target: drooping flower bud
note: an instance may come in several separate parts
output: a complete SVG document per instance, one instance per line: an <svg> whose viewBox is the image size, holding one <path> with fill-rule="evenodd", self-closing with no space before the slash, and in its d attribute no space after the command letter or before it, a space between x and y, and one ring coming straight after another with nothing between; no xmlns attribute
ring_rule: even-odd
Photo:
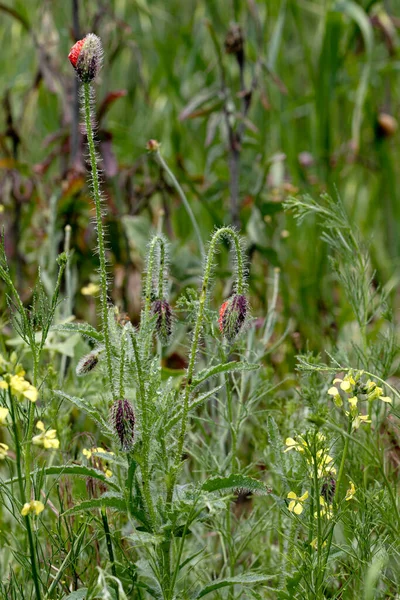
<svg viewBox="0 0 400 600"><path fill-rule="evenodd" d="M157 300L153 302L152 309L153 315L157 316L156 317L156 332L160 340L163 344L167 344L172 331L172 313L171 308L167 300Z"/></svg>
<svg viewBox="0 0 400 600"><path fill-rule="evenodd" d="M126 398L115 401L111 408L110 415L114 430L121 444L122 451L128 452L132 450L134 443L134 438L135 416L133 408L129 401Z"/></svg>
<svg viewBox="0 0 400 600"><path fill-rule="evenodd" d="M94 351L82 357L79 361L76 367L76 374L79 376L83 376L92 371L97 365L99 360L97 351Z"/></svg>
<svg viewBox="0 0 400 600"><path fill-rule="evenodd" d="M97 75L101 67L103 52L100 38L94 34L90 33L84 38L76 42L70 51L68 57L80 80L85 83L91 82Z"/></svg>
<svg viewBox="0 0 400 600"><path fill-rule="evenodd" d="M323 484L321 490L321 495L325 500L328 504L331 504L333 500L335 493L336 487L336 483L335 479L331 478Z"/></svg>
<svg viewBox="0 0 400 600"><path fill-rule="evenodd" d="M236 54L238 57L243 55L244 42L244 38L243 33L241 26L237 23L232 23L230 26L225 39L225 50L227 54Z"/></svg>
<svg viewBox="0 0 400 600"><path fill-rule="evenodd" d="M231 298L222 304L219 315L219 327L221 332L230 343L233 342L241 330L245 322L248 311L248 302L245 296L241 294L234 294Z"/></svg>

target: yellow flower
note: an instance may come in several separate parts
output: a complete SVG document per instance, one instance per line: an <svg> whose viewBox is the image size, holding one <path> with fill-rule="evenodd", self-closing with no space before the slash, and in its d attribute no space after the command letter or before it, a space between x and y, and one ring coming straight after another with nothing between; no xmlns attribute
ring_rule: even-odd
<svg viewBox="0 0 400 600"><path fill-rule="evenodd" d="M6 458L9 447L5 444L4 443L0 443L0 460L4 460Z"/></svg>
<svg viewBox="0 0 400 600"><path fill-rule="evenodd" d="M111 470L107 468L105 471L105 474L107 478L113 477L112 476L112 472Z"/></svg>
<svg viewBox="0 0 400 600"><path fill-rule="evenodd" d="M296 440L290 437L286 438L285 443L287 447L283 452L287 452L293 449L299 452L304 452L304 447L308 446L307 445L305 441L299 436L300 441L296 441Z"/></svg>
<svg viewBox="0 0 400 600"><path fill-rule="evenodd" d="M383 396L384 391L382 387L377 386L375 382L368 380L365 387L366 387L367 397L368 401L372 401L378 398L380 401L391 404L393 400L387 396Z"/></svg>
<svg viewBox="0 0 400 600"><path fill-rule="evenodd" d="M333 400L336 406L340 407L344 404L343 403L342 399L338 390L334 385L333 387L329 388L328 393L327 391L328 395L329 395L333 397Z"/></svg>
<svg viewBox="0 0 400 600"><path fill-rule="evenodd" d="M320 516L325 516L328 520L332 518L333 513L333 509L332 505L328 505L324 498L320 495ZM314 517L318 519L318 513L316 510L314 513Z"/></svg>
<svg viewBox="0 0 400 600"><path fill-rule="evenodd" d="M7 420L7 418L9 411L7 408L1 407L0 408L0 425L5 425Z"/></svg>
<svg viewBox="0 0 400 600"><path fill-rule="evenodd" d="M318 546L318 540L319 539L315 538L310 542L310 546L315 550L317 550ZM322 547L324 547L328 544L327 543L325 540L322 545Z"/></svg>
<svg viewBox="0 0 400 600"><path fill-rule="evenodd" d="M355 381L351 374L347 374L343 379L337 378L334 379L333 384L339 383L342 390L347 393L351 392L355 383Z"/></svg>
<svg viewBox="0 0 400 600"><path fill-rule="evenodd" d="M42 446L46 449L58 449L60 445L60 441L56 437L57 433L55 429L50 429L46 430L43 421L38 421L36 425L37 429L41 430L41 433L33 437L32 441L34 445Z"/></svg>
<svg viewBox="0 0 400 600"><path fill-rule="evenodd" d="M352 500L356 492L356 489L354 483L351 481L349 481L349 489L347 490L345 500L347 501Z"/></svg>
<svg viewBox="0 0 400 600"><path fill-rule="evenodd" d="M99 293L100 289L99 285L92 282L89 283L89 284L81 288L81 291L82 295L89 296L94 296Z"/></svg>
<svg viewBox="0 0 400 600"><path fill-rule="evenodd" d="M299 497L292 491L288 493L287 498L291 500L290 501L288 506L288 510L295 513L296 515L300 515L303 511L303 505L304 501L308 498L309 495L307 490L301 497Z"/></svg>
<svg viewBox="0 0 400 600"><path fill-rule="evenodd" d="M331 463L333 462L333 458L325 452L326 451L322 449L317 452L317 457L318 477L320 478L327 475L332 475L336 474L336 468Z"/></svg>
<svg viewBox="0 0 400 600"><path fill-rule="evenodd" d="M33 513L37 516L45 509L44 504L40 501L34 500L28 503L25 503L21 511L21 515L26 517L29 513Z"/></svg>
<svg viewBox="0 0 400 600"><path fill-rule="evenodd" d="M82 454L89 460L91 457L93 453L101 453L111 455L115 455L113 452L105 450L104 448L100 447L93 447L95 448L87 449L83 449Z"/></svg>
<svg viewBox="0 0 400 600"><path fill-rule="evenodd" d="M354 419L352 424L352 428L356 430L357 429L358 429L361 424L365 423L369 423L373 422L369 419L368 420L368 415L364 415L358 414ZM347 415L349 414L347 413L346 413Z"/></svg>
<svg viewBox="0 0 400 600"><path fill-rule="evenodd" d="M19 374L15 375L9 375L4 379L0 382L0 389L6 389L10 388L12 393L16 396L18 400L22 400L24 397L32 402L36 402L38 395L38 390L26 380L25 380L23 376Z"/></svg>

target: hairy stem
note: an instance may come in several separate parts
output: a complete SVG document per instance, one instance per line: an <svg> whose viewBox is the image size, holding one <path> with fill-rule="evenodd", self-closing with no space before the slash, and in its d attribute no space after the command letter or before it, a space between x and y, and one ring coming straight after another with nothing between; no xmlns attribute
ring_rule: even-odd
<svg viewBox="0 0 400 600"><path fill-rule="evenodd" d="M113 372L111 343L109 329L108 296L107 271L107 266L105 248L105 230L102 219L101 204L101 194L98 170L92 123L90 89L90 83L83 83L84 97L84 110L86 131L90 158L91 170L91 176L96 216L97 235L100 267L100 292L102 323L102 330L104 338L108 376L113 396L116 400Z"/></svg>
<svg viewBox="0 0 400 600"><path fill-rule="evenodd" d="M112 539L109 526L106 509L102 507L101 512L102 521L106 539L107 549L111 566L111 571L114 578L116 579L117 577L113 547ZM116 599L119 600L119 594L118 583L114 581L114 587L116 594Z"/></svg>

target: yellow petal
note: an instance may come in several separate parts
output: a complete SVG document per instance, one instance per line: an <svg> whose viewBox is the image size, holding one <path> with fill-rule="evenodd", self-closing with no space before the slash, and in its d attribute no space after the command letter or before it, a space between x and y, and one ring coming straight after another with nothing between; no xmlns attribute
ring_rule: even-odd
<svg viewBox="0 0 400 600"><path fill-rule="evenodd" d="M293 500L289 503L288 508L288 509L291 513L292 512L296 504L296 502L297 501Z"/></svg>
<svg viewBox="0 0 400 600"><path fill-rule="evenodd" d="M308 491L306 491L299 499L299 501L303 502L307 499L309 495Z"/></svg>
<svg viewBox="0 0 400 600"><path fill-rule="evenodd" d="M392 399L389 397L383 396L382 395L379 399L384 402L387 403L392 404Z"/></svg>
<svg viewBox="0 0 400 600"><path fill-rule="evenodd" d="M45 431L45 427L43 422L42 421L38 421L36 425L37 428L42 431Z"/></svg>
<svg viewBox="0 0 400 600"><path fill-rule="evenodd" d="M303 511L303 506L299 503L297 503L294 508L293 512L298 515L300 515Z"/></svg>
<svg viewBox="0 0 400 600"><path fill-rule="evenodd" d="M297 495L292 491L290 491L287 496L288 499L297 499Z"/></svg>
<svg viewBox="0 0 400 600"><path fill-rule="evenodd" d="M31 507L29 503L25 503L21 511L21 515L23 516L27 516L30 513Z"/></svg>

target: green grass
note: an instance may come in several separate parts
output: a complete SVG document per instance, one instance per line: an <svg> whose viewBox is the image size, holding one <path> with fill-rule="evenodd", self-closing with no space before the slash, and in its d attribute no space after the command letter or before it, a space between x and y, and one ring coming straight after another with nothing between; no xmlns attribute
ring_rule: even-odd
<svg viewBox="0 0 400 600"><path fill-rule="evenodd" d="M396 599L399 593L399 472L398 309L400 200L397 170L400 54L396 2L279 0L247 2L116 0L102 3L82 1L74 15L73 2L6 1L0 4L1 69L0 168L2 237L0 263L0 407L8 409L0 434L0 597L13 600L176 599ZM95 83L96 145L100 156L103 220L108 239L106 254L98 246L90 179L96 165L92 146L90 167L86 167L87 146L77 114L78 88L67 56L73 41L73 18L79 17L79 37L94 30L104 45L104 65ZM218 308L234 293L245 293L251 308L237 338L220 334ZM127 398L136 414L134 445L122 448L108 411L119 398ZM224 43L231 22L241 23L245 58L225 52ZM56 431L59 448L44 448L37 421ZM94 353L100 362L91 373L77 376L78 360ZM164 314L154 313L156 300L168 300L173 312L172 336ZM90 283L100 286L101 301L83 289ZM34 504L20 512L32 500L41 501L45 509L36 516ZM145 149L150 138L161 143L159 153ZM229 317L229 332L238 328L235 311ZM240 277L240 260L245 261L246 281ZM106 260L110 309L106 305ZM240 229L240 241L228 226Z"/></svg>

